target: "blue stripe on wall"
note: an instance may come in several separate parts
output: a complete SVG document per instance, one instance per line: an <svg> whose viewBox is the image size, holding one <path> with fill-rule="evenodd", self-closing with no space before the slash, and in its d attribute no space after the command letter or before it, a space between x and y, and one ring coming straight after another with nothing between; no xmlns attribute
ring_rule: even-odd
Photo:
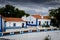
<svg viewBox="0 0 60 40"><path fill-rule="evenodd" d="M21 27L4 27L7 29L19 29L23 27Z"/></svg>
<svg viewBox="0 0 60 40"><path fill-rule="evenodd" d="M1 29L3 32L2 28L3 30L2 25L2 16L1 19Z"/></svg>

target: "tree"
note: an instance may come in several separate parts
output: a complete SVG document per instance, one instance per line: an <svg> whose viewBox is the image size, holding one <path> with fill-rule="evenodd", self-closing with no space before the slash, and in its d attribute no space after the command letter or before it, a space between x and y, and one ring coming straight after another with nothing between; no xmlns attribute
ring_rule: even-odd
<svg viewBox="0 0 60 40"><path fill-rule="evenodd" d="M51 9L49 15L55 17L53 18L55 19L51 20L54 25L56 22L56 26L59 27L60 25L60 8L56 8L58 9Z"/></svg>
<svg viewBox="0 0 60 40"><path fill-rule="evenodd" d="M0 14L4 16L5 17L19 17L20 18L25 15L28 16L30 15L24 12L26 11L22 10L18 10L20 9L14 7L14 6L8 4L6 5L5 6L5 7L0 8Z"/></svg>

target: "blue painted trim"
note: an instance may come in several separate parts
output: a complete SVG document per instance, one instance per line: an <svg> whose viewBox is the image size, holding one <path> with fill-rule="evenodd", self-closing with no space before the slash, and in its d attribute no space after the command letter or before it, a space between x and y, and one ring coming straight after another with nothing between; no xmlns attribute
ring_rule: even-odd
<svg viewBox="0 0 60 40"><path fill-rule="evenodd" d="M0 25L1 23L0 28L1 26L0 32L2 32L2 17L0 15L0 21L1 21Z"/></svg>
<svg viewBox="0 0 60 40"><path fill-rule="evenodd" d="M2 36L2 33L0 33L0 36Z"/></svg>
<svg viewBox="0 0 60 40"><path fill-rule="evenodd" d="M38 26L35 24L26 24L29 26Z"/></svg>
<svg viewBox="0 0 60 40"><path fill-rule="evenodd" d="M36 24L25 24L28 26L38 26L38 19L36 19Z"/></svg>
<svg viewBox="0 0 60 40"><path fill-rule="evenodd" d="M1 30L2 28L2 16L1 18Z"/></svg>
<svg viewBox="0 0 60 40"><path fill-rule="evenodd" d="M21 27L4 27L7 29L19 29L23 27Z"/></svg>

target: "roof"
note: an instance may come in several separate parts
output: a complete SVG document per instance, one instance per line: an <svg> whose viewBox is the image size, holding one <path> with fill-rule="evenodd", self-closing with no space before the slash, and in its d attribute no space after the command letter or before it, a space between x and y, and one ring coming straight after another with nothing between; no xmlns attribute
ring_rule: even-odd
<svg viewBox="0 0 60 40"><path fill-rule="evenodd" d="M43 16L43 19L49 19L51 17L49 16Z"/></svg>
<svg viewBox="0 0 60 40"><path fill-rule="evenodd" d="M38 14L34 14L36 15L31 15L34 17L38 19L50 19L50 16L42 16Z"/></svg>
<svg viewBox="0 0 60 40"><path fill-rule="evenodd" d="M34 17L38 19L39 19L43 18L41 16L37 14L38 15L31 15Z"/></svg>
<svg viewBox="0 0 60 40"><path fill-rule="evenodd" d="M24 21L20 18L15 18L5 17L5 21L15 21L19 22Z"/></svg>

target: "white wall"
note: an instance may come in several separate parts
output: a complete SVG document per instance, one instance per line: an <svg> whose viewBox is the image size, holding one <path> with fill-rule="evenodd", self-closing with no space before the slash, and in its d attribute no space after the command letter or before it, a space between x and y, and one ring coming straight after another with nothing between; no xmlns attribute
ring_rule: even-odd
<svg viewBox="0 0 60 40"><path fill-rule="evenodd" d="M33 24L36 24L36 18L35 18L32 16L27 16L29 17L24 16L23 18L22 16L22 19L28 21L32 22L33 20ZM48 21L48 25L50 25L50 19L42 19L38 19L38 24L39 26L39 21L41 21L41 25L44 25L42 24L46 22L44 21ZM43 16L41 17L43 18Z"/></svg>
<svg viewBox="0 0 60 40"><path fill-rule="evenodd" d="M30 23L31 25L33 20L33 24L36 24L36 18L32 17L34 16L30 16L26 18L26 21L30 21Z"/></svg>
<svg viewBox="0 0 60 40"><path fill-rule="evenodd" d="M50 25L50 19L38 19L38 25L40 20L41 21L41 25L42 25L46 22L44 21L48 21L48 25Z"/></svg>
<svg viewBox="0 0 60 40"><path fill-rule="evenodd" d="M21 18L24 20L30 22L31 25L33 20L33 24L36 24L36 18L32 17L34 16L29 16L27 17L25 16Z"/></svg>
<svg viewBox="0 0 60 40"><path fill-rule="evenodd" d="M24 26L26 26L26 22L19 22L10 21L6 22L6 27L13 27L13 24L16 23L16 27L22 27L22 23L24 23Z"/></svg>

